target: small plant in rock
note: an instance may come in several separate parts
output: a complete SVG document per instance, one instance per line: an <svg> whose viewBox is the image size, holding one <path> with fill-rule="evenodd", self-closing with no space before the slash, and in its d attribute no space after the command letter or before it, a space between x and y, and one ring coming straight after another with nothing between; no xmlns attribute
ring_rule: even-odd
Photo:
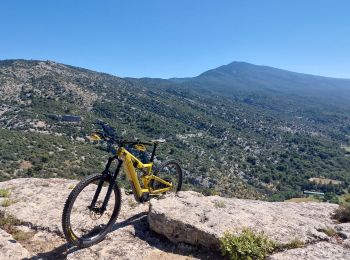
<svg viewBox="0 0 350 260"><path fill-rule="evenodd" d="M264 259L274 250L275 244L273 241L269 240L267 236L263 233L254 233L250 228L245 228L239 235L235 235L228 232L225 232L223 237L220 240L220 246L222 254L232 260L239 260L243 259L247 260Z"/></svg>
<svg viewBox="0 0 350 260"><path fill-rule="evenodd" d="M131 199L128 199L128 204L130 207L131 208L135 208L138 204L138 203Z"/></svg>
<svg viewBox="0 0 350 260"><path fill-rule="evenodd" d="M223 201L215 200L214 202L214 206L217 208L225 208L226 206L225 202Z"/></svg>
<svg viewBox="0 0 350 260"><path fill-rule="evenodd" d="M291 240L288 244L281 246L281 248L286 249L290 249L301 248L305 246L305 242L297 238L295 238Z"/></svg>
<svg viewBox="0 0 350 260"><path fill-rule="evenodd" d="M325 233L327 236L332 237L336 236L337 234L336 230L334 228L330 227L325 227L327 228L321 229L321 232Z"/></svg>
<svg viewBox="0 0 350 260"><path fill-rule="evenodd" d="M11 192L7 189L0 189L0 197L4 197L5 198L9 197L10 193Z"/></svg>
<svg viewBox="0 0 350 260"><path fill-rule="evenodd" d="M12 234L13 238L17 241L23 241L28 240L33 237L35 233L33 232L27 232L20 230L15 230Z"/></svg>
<svg viewBox="0 0 350 260"><path fill-rule="evenodd" d="M15 203L16 203L16 201L11 199L10 199L6 198L8 199L3 200L1 204L2 207L7 207Z"/></svg>
<svg viewBox="0 0 350 260"><path fill-rule="evenodd" d="M347 205L340 205L335 211L333 215L333 218L337 220L342 223L350 222L350 204L345 204Z"/></svg>
<svg viewBox="0 0 350 260"><path fill-rule="evenodd" d="M15 217L13 215L7 214L6 215L4 211L0 211L0 228L4 230L8 233L12 235L14 239L18 241L22 241L30 239L36 233L34 232L27 232L20 230L16 227L22 224L20 220L19 220Z"/></svg>
<svg viewBox="0 0 350 260"><path fill-rule="evenodd" d="M11 230L12 230L14 226L19 225L21 222L15 217L11 215L7 214L6 215L4 211L0 211L0 228L6 230L6 231Z"/></svg>

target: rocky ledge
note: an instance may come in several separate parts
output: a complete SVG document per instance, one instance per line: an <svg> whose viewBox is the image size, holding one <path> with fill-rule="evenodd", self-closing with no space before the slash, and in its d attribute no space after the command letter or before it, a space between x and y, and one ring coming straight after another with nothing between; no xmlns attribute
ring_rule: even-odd
<svg viewBox="0 0 350 260"><path fill-rule="evenodd" d="M162 200L151 200L148 218L150 228L160 234L165 236L174 243L185 243L212 249L218 251L220 238L226 232L238 233L244 228L250 228L258 233L262 232L279 246L280 250L269 257L272 259L350 259L350 223L339 224L330 217L338 205L326 203L303 203L281 202L268 202L227 198L216 196L207 197L193 191L179 192L176 196L169 196ZM300 248L291 249L295 244L299 244Z"/></svg>
<svg viewBox="0 0 350 260"><path fill-rule="evenodd" d="M219 246L219 239L225 231L239 232L242 228L247 227L259 232L262 231L280 246L279 250L271 255L270 259L350 259L350 224L338 224L330 217L337 205L325 203L275 203L250 200L230 199L213 196L207 197L192 191L181 192L176 195L170 195L162 199L153 199L149 202L144 204L136 204L131 195L123 195L121 212L116 224L104 241L89 248L79 250L66 244L62 234L61 225L61 215L64 203L68 195L77 182L73 180L27 178L29 179L16 179L0 183L0 189L10 191L5 197L0 198L0 211L7 216L12 215L17 219L16 230L21 231L20 235L9 228L0 229L0 259L134 259L138 258L151 259L221 259L220 254L217 250ZM297 240L302 242L300 248L288 249L290 244ZM327 230L334 230L331 235Z"/></svg>

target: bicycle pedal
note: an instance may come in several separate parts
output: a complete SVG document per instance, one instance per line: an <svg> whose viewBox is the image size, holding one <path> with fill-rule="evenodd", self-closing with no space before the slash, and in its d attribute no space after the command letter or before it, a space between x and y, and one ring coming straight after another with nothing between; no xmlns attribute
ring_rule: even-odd
<svg viewBox="0 0 350 260"><path fill-rule="evenodd" d="M124 191L125 195L132 195L133 193L133 191L131 190L126 190Z"/></svg>

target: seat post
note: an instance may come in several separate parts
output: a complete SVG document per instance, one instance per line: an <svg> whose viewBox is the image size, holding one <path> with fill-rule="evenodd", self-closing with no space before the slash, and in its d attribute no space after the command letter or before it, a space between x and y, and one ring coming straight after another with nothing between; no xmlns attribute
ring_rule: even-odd
<svg viewBox="0 0 350 260"><path fill-rule="evenodd" d="M150 162L153 162L156 150L157 146L157 143L154 143L153 150L151 155Z"/></svg>

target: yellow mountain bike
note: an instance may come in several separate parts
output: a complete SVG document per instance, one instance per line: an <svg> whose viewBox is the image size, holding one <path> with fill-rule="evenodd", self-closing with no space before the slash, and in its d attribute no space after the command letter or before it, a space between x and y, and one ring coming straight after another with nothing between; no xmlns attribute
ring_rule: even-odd
<svg viewBox="0 0 350 260"><path fill-rule="evenodd" d="M155 196L169 192L177 192L181 190L182 182L182 171L180 165L174 160L167 161L154 170L153 161L157 146L165 141L163 140L154 140L149 142L118 140L115 137L115 130L103 122L98 122L102 126L103 132L91 134L91 139L97 141L101 140L107 142L108 146L113 153L113 156L109 158L102 174L95 174L87 177L77 184L70 194L65 204L62 216L62 226L64 234L68 242L81 248L90 246L103 240L110 230L118 217L121 205L121 193L116 180L118 174L123 167L131 186L134 197L137 202L144 202ZM145 152L146 146L153 146L152 152L149 159L145 158ZM117 163L116 169L113 173L110 169L113 160Z"/></svg>

